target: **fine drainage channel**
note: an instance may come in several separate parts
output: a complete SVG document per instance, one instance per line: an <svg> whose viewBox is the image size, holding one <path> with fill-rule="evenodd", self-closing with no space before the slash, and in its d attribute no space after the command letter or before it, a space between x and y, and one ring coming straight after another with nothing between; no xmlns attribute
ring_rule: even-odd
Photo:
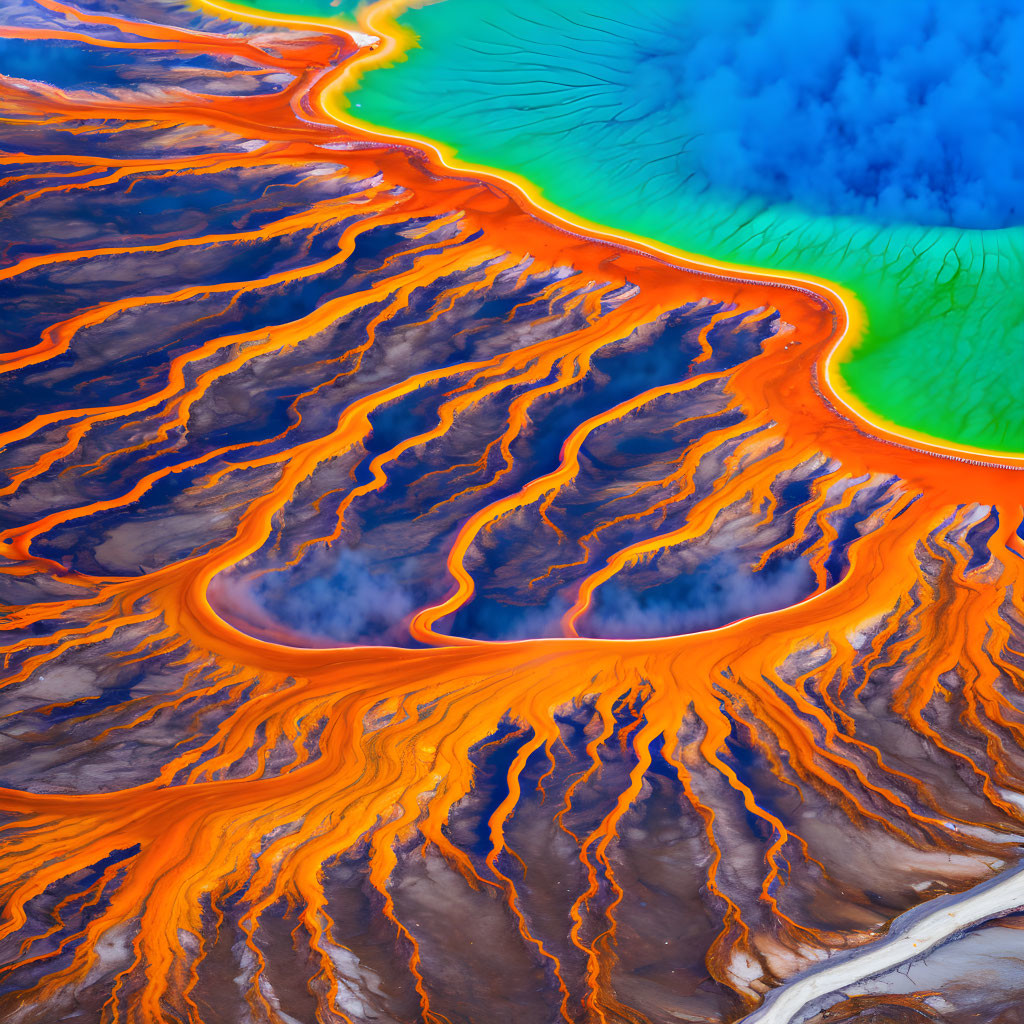
<svg viewBox="0 0 1024 1024"><path fill-rule="evenodd" d="M894 919L885 935L867 946L837 954L797 975L767 996L761 1006L743 1019L738 1024L800 1024L816 1012L825 1009L845 987L863 981L921 957L966 929L1024 906L1024 867L1023 863L961 893L941 896L920 905Z"/></svg>

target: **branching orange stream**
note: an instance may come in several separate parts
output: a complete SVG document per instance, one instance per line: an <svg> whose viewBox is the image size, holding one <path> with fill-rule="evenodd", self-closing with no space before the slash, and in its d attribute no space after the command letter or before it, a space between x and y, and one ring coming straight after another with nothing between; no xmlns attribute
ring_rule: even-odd
<svg viewBox="0 0 1024 1024"><path fill-rule="evenodd" d="M618 853L624 823L642 811L654 760L665 764L702 830L704 884L717 935L706 954L706 971L748 1008L760 991L736 965L749 962L772 984L781 947L802 955L868 939L869 931L822 927L790 889L801 871L828 885L823 855L738 769L730 744L742 733L782 784L838 807L850 824L913 848L998 858L1024 824L1021 778L1022 473L1012 466L941 457L871 436L836 412L823 391L821 365L845 326L845 311L814 286L710 271L548 224L511 189L444 171L420 151L362 138L322 114L317 98L353 45L343 36L281 30L248 38L216 26L200 32L37 0L64 28L3 28L6 38L70 40L118 50L237 57L236 68L290 76L279 90L239 96L167 86L161 93L72 90L0 78L7 124L46 127L67 142L64 154L3 158L9 211L61 197L220 174L318 167L346 190L287 205L260 225L26 255L0 269L3 286L99 261L235 249L338 232L331 252L229 278L138 282L136 292L79 308L0 357L8 376L73 358L91 332L155 310L206 311L215 332L168 358L160 373L112 401L29 411L1 440L17 457L1 492L17 511L50 480L69 481L66 493L2 531L5 576L50 588L47 598L5 608L5 688L16 689L82 656L129 663L169 657L182 674L176 691L121 701L116 720L67 703L102 743L111 730L137 730L171 708L216 708L188 741L166 746L154 777L110 792L2 788L1 936L14 951L4 1019L38 1019L104 974L111 941L127 943L103 997L104 1024L211 1021L194 995L224 928L237 927L250 964L243 995L255 1020L285 1021L267 985L266 921L285 907L308 957L316 1021L351 1021L338 954L347 925L333 916L324 867L343 855L363 858L427 1024L448 1021L425 970L415 924L403 918L391 881L409 849L431 850L507 907L526 952L547 975L560 1019L608 1023L649 1019L621 996L613 974L620 953ZM300 647L283 627L279 643L245 633L215 609L218 577L278 543L280 568L350 536L355 511L391 487L396 467L431 451L448 454L422 465L423 516L455 515L443 554L448 593L409 616L410 646ZM589 617L602 587L670 552L702 541L739 516L769 537L756 566L798 552L815 576L813 592L791 606L686 635L640 640L587 639ZM106 575L52 558L50 537L146 500L181 478L199 505L230 508L231 528L191 553L137 574ZM596 360L690 304L709 310L690 369L582 418L566 437L544 439L558 459L540 472L523 463L539 408L594 379ZM367 385L313 429L307 411L339 382L357 381L422 295L437 293L417 321L425 331L502 280L531 289L505 319L536 315L533 333L501 350L470 350ZM453 635L454 623L481 588L481 553L502 530L525 522L551 555L531 585L562 579L570 589L561 637L503 642ZM294 396L285 430L204 450L187 441L196 411L221 384L351 321L342 349L317 362L319 382ZM580 482L585 452L655 409L685 421L689 401L717 395L719 418L645 480L626 479L580 528L563 509ZM564 921L570 953L544 929L509 837L540 758L559 793L548 813L575 848L581 880ZM401 230L405 245L354 285L255 325L231 329L226 313L260 297L324 280L353 264L373 230ZM918 734L967 795L953 805L931 775L861 734L865 695L881 687L893 717ZM461 845L450 824L472 796L481 749L511 726L503 797L488 808L484 856ZM197 155L83 156L76 137L174 128L217 140L259 140ZM759 872L751 898L727 866L732 813L757 823ZM418 395L433 404L403 437L374 446L377 417ZM573 802L614 762L627 765L596 820L576 825ZM771 325L757 352L732 366L714 357L744 331ZM790 515L780 508L786 480L816 466L811 490ZM589 722L577 765L565 753L565 708ZM506 413L466 444L448 444L463 426L494 407ZM317 511L291 548L279 536L301 509ZM78 481L109 479L112 466L130 467L98 497ZM852 536L838 526L873 495ZM978 558L974 527L992 523Z"/></svg>

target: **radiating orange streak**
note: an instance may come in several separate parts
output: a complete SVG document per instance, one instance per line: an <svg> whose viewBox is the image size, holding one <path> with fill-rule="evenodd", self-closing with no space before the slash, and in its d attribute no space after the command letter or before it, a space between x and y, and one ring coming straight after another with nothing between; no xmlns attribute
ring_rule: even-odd
<svg viewBox="0 0 1024 1024"><path fill-rule="evenodd" d="M777 901L770 891L772 884L781 879L778 858L791 836L781 819L760 807L752 790L740 780L735 771L720 756L724 741L732 730L731 724L720 711L716 714L710 706L701 716L706 726L705 736L699 745L699 750L705 760L723 775L731 788L740 793L745 809L769 825L775 838L763 856L769 869L761 884L760 899L769 904L777 918L796 932L802 933L805 942L808 936L814 941L816 937L814 931L799 925L780 910Z"/></svg>
<svg viewBox="0 0 1024 1024"><path fill-rule="evenodd" d="M577 635L577 624L590 606L595 590L625 568L640 561L654 553L705 533L719 510L726 508L749 494L749 483L743 475L737 475L720 482L714 493L714 502L706 502L703 509L699 506L690 511L686 524L667 533L636 542L610 556L603 567L585 578L579 586L576 599L563 618L563 627L568 635Z"/></svg>
<svg viewBox="0 0 1024 1024"><path fill-rule="evenodd" d="M580 858L587 873L588 887L578 898L569 912L574 924L570 934L574 944L587 955L586 976L589 989L584 1003L600 1021L607 1021L604 1004L608 1001L609 994L601 982L606 969L601 957L602 941L614 942L616 928L614 912L624 893L615 880L613 871L607 856L608 846L617 835L618 824L637 798L646 772L651 762L650 746L660 729L658 724L645 722L633 743L636 761L630 773L627 787L619 794L614 807L581 846ZM600 886L597 868L590 854L592 847L595 859L602 866L604 877L612 891L612 898L605 910L606 928L589 943L582 940L581 933L583 924L582 907L598 894Z"/></svg>
<svg viewBox="0 0 1024 1024"><path fill-rule="evenodd" d="M0 26L0 38L65 41L110 49L160 51L171 51L177 53L194 52L205 53L209 51L208 42L183 38L173 41L158 42L151 39L140 39L135 41L113 40L90 36L84 33L46 28ZM237 69L232 72L221 72L225 74L267 74L272 72L269 68L255 73L247 69ZM247 47L248 52L252 53L253 47ZM265 61L266 55L261 52L261 56ZM244 54L240 48L239 55ZM204 69L204 74L210 73Z"/></svg>
<svg viewBox="0 0 1024 1024"><path fill-rule="evenodd" d="M244 97L188 94L189 103L175 104L175 113L182 123L207 126L250 135L272 133L282 141L329 142L332 132L314 123L308 125L295 118L290 125L281 119L282 100L299 104L310 84L309 73L300 73L292 84L275 93L261 93ZM90 93L80 94L66 93L41 83L31 83L31 89L12 80L0 80L0 100L11 106L17 105L25 114L49 114L39 124L67 126L72 132L79 130L72 123L85 119L114 118L139 124L152 124L154 109L143 101L130 102ZM299 58L316 59L316 47L310 45ZM154 125L167 124L161 117Z"/></svg>
<svg viewBox="0 0 1024 1024"><path fill-rule="evenodd" d="M594 528L579 538L579 546L583 552L582 558L566 562L553 564L542 574L529 581L528 585L532 586L552 576L560 570L586 564L591 554L591 543L604 532L625 523L642 521L660 511L662 523L671 506L681 503L693 495L694 476L704 455L714 450L714 443L729 440L749 429L749 424L731 426L708 432L698 445L686 450L677 461L679 468L662 478L642 482L626 492L610 499L608 504L631 499L655 488L669 491L668 495L651 505L641 506L638 510L604 519Z"/></svg>
<svg viewBox="0 0 1024 1024"><path fill-rule="evenodd" d="M728 958L735 951L745 952L749 951L750 929L743 918L741 908L718 883L718 874L722 859L722 849L715 837L714 830L715 814L714 809L702 802L694 791L691 776L681 759L677 757L670 744L666 744L664 755L667 761L674 769L688 801L698 813L702 820L712 859L707 871L707 883L709 893L724 904L726 909L721 930L708 951L707 962L712 976L721 981L723 977L723 969ZM738 933L738 938L733 939L733 932ZM747 995L745 1001L749 1004L751 999Z"/></svg>
<svg viewBox="0 0 1024 1024"><path fill-rule="evenodd" d="M440 604L421 610L411 621L410 632L417 639L427 643L446 642L431 627L441 619L455 611L469 600L475 589L474 581L464 566L465 554L480 532L499 518L536 501L561 488L575 476L579 469L579 454L584 443L594 431L665 395L682 393L721 375L707 374L683 382L651 388L635 398L626 400L605 412L594 415L578 426L563 444L558 468L526 484L511 496L497 500L471 516L454 541L447 560L448 568L456 583L456 591ZM453 638L450 642L464 642Z"/></svg>
<svg viewBox="0 0 1024 1024"><path fill-rule="evenodd" d="M212 45L218 53L235 53L244 54L261 63L271 64L280 59L242 38L219 33L211 33L198 30L166 26L155 23L124 18L116 15L109 15L52 0L33 0L37 5L52 12L57 13L76 23L102 25L152 41L162 41L186 46L190 43L204 46L208 53Z"/></svg>
<svg viewBox="0 0 1024 1024"><path fill-rule="evenodd" d="M528 420L529 409L537 399L561 390L582 378L582 373L577 369L570 378L566 372L567 358L559 359L559 378L550 384L531 388L525 393L514 398L510 404L505 427L500 436L489 441L478 459L471 463L460 463L425 474L419 481L420 485L432 478L456 473L460 470L468 469L475 473L485 471L495 450L501 454L503 463L485 482L469 486L451 494L433 504L416 518L425 518L444 506L472 494L481 492L492 486L510 471L513 465L511 445L521 434ZM521 376L503 379L497 388L479 389L479 382L489 375L486 370L475 374L468 383L446 394L446 399L472 391L469 403L457 403L460 410L471 408L482 400L528 380L535 381L553 372L554 360L544 360L542 372L538 372L539 363L530 366L528 361L522 361L518 369ZM510 367L502 365L500 372L510 373ZM532 356L534 349L525 350Z"/></svg>
<svg viewBox="0 0 1024 1024"><path fill-rule="evenodd" d="M736 316L735 309L726 309L713 314L705 325L698 331L697 341L702 351L691 361L694 366L706 361L713 355L713 350L709 340L709 333L722 322Z"/></svg>
<svg viewBox="0 0 1024 1024"><path fill-rule="evenodd" d="M538 729L530 740L521 746L507 772L508 793L488 820L491 848L486 858L487 865L506 890L509 905L516 920L518 930L524 941L535 949L554 972L561 998L560 1014L567 1024L573 1024L568 1009L571 994L563 977L561 963L532 932L521 906L521 899L512 878L501 871L498 865L498 857L504 850L517 858L526 873L526 866L505 843L505 827L521 797L520 776L532 754L554 741L558 732L554 722L545 715L536 713L529 716L532 721L539 723Z"/></svg>
<svg viewBox="0 0 1024 1024"><path fill-rule="evenodd" d="M586 744L585 753L590 765L567 788L562 809L555 815L555 821L561 830L578 843L581 838L564 825L564 816L572 810L572 799L576 790L587 783L591 777L600 772L601 762L598 754L599 748L609 740L615 729L614 705L619 696L618 689L607 688L598 691L594 705L594 715L601 724L600 731Z"/></svg>
<svg viewBox="0 0 1024 1024"><path fill-rule="evenodd" d="M36 416L17 429L0 434L0 444L5 445L23 440L40 431L64 421L77 420L68 430L65 442L42 455L35 463L11 475L11 482L0 491L0 495L14 494L25 481L40 475L77 449L85 435L96 425L152 409L176 397L174 416L165 420L154 439L165 440L173 428L187 424L191 407L206 392L213 382L259 356L299 340L293 325L283 325L277 331L264 329L212 339L198 348L175 357L168 368L168 383L162 388L139 399L121 404L63 410ZM86 318L75 318L69 331L55 330L61 338L60 346L66 350L82 326L93 326L128 308L138 309L148 304L147 300L137 300L125 306L117 305L112 313L109 307L98 307L94 314ZM224 349L243 345L247 347L234 358L200 375L190 388L184 389L185 371L190 365L199 362ZM342 252L350 253L356 237L371 225L356 223L344 233L341 240ZM244 282L242 288L261 287L260 283ZM174 301L158 295L154 302ZM296 278L305 275L296 271ZM265 337L261 344L252 344Z"/></svg>
<svg viewBox="0 0 1024 1024"><path fill-rule="evenodd" d="M342 267L362 231L400 223L416 245L386 258L368 285L284 324L222 336L172 359L166 383L137 401L41 414L7 436L8 444L73 419L66 436L14 474L9 495L78 451L88 429L128 416L165 417L154 439L122 453L155 449L215 384L254 357L295 346L349 314L381 302L362 337L342 346L350 375L421 288L439 288L423 325L435 325L461 302L520 267L519 283L571 268L507 315L562 302L587 322L575 332L559 327L523 348L418 371L349 401L323 436L292 442L288 427L268 455L246 442L132 477L117 495L48 513L4 533L5 573L63 581L74 595L11 612L6 628L42 627L3 646L10 684L100 641L127 658L179 651L186 681L169 695L124 705L123 730L191 701L221 709L216 724L169 751L153 779L109 793L36 794L0 788L6 856L0 864L0 936L22 935L23 957L37 964L53 939L67 954L23 999L40 1004L89 977L113 928L132 924L131 958L112 984L105 1011L108 1024L150 1024L169 1015L199 1021L193 997L209 927L201 909L231 895L243 909L242 938L252 960L245 986L253 1013L273 1015L263 989L262 918L282 903L293 909L334 1015L340 981L330 954L337 930L319 871L330 858L366 847L369 879L404 945L424 1022L440 1024L418 940L390 890L402 850L419 842L440 852L469 883L503 891L522 943L556 974L564 1020L571 1021L569 985L554 950L531 918L528 889L500 867L529 756L544 749L553 767L557 708L593 706L585 769L568 786L554 822L577 843L587 883L567 915L571 943L584 954L584 1004L597 1021L642 1019L617 1000L611 978L621 887L611 867L623 817L638 804L657 741L702 829L710 856L705 883L722 925L708 953L708 971L750 1001L729 970L735 955L757 956L766 933L796 946L843 942L804 923L784 888L794 870L784 851L795 840L808 863L818 863L782 813L768 811L729 760L735 722L748 727L756 756L790 785L840 806L853 824L923 848L992 852L990 840L951 833L940 795L855 733L862 690L893 668L894 713L945 759L975 776L986 800L984 828L1018 834L1023 814L999 789L1014 789L1024 722L1008 692L1023 687L1008 609L1024 613L1020 475L1001 465L956 462L870 436L837 413L816 386L846 313L818 286L730 276L645 247L553 227L498 176L452 176L433 158L331 125L316 105L341 38L277 39L273 55L240 38L133 23L40 0L47 9L190 52L201 47L297 74L281 92L247 98L168 93L129 101L44 87L3 87L13 112L74 132L188 124L269 140L251 153L153 160L0 157L0 165L42 164L62 183L18 193L18 201L117 184L129 177L327 163L367 186L366 203L353 196L281 218L246 241L314 231L355 211L336 257L262 278L108 302L51 327L39 345L7 355L8 370L42 363L72 348L77 333L130 309L289 284ZM410 632L430 648L301 649L256 639L230 627L209 604L212 579L262 548L304 484L321 465L364 444L387 402L442 386L434 422L370 459L371 483L342 487L335 538L355 501L386 486L388 466L424 444L438 448L474 407L509 393L508 414L473 467L483 473L497 450L505 468L456 495L469 503L508 471L534 402L586 378L595 352L699 298L718 310L698 333L699 363L713 357L718 325L775 316L793 326L736 368L659 384L583 421L562 444L558 467L469 514L447 552L452 595L414 616ZM708 385L720 389L724 408L743 417L689 444L663 479L639 483L626 498L670 490L649 507L601 521L582 541L619 522L638 523L687 500L684 524L613 552L578 588L566 631L574 632L600 584L651 553L710 534L724 508L748 511L754 523L776 522L779 479L810 465L826 466L787 532L760 560L806 543L818 589L793 606L690 635L637 641L567 638L498 644L445 636L434 627L473 598L476 585L466 561L475 542L516 512L539 516L559 542L558 500L579 474L582 445L652 403ZM73 572L32 552L33 541L62 524L128 507L159 480L206 466L208 490L236 471L273 470L245 496L229 536L138 579ZM506 720L526 735L506 776L507 793L489 819L491 880L443 831L474 783L472 752ZM726 799L767 825L750 904L731 890L718 830ZM73 896L35 932L33 901L117 851L140 847L79 898L107 903L84 925L72 924ZM564 823L576 799L616 755L612 746L630 749L629 776L597 827L579 837ZM25 258L0 276L109 255L170 252L205 240L178 240ZM829 585L823 570L858 496L889 485L861 520L842 577ZM1000 509L985 565L972 569L964 497ZM965 732L948 737L928 718L932 707L957 699ZM185 386L185 367L225 349L229 356ZM790 657L820 651L817 669L792 671ZM695 488L702 460L715 467L711 494ZM399 5L386 3L369 16L382 31ZM860 647L853 637L876 624L878 632ZM387 37L375 61L397 52Z"/></svg>
<svg viewBox="0 0 1024 1024"><path fill-rule="evenodd" d="M212 155L195 155L184 159L156 158L149 160L127 160L113 168L101 158L94 160L84 158L74 161L66 157L51 158L58 164L78 162L88 164L81 172L46 172L46 178L74 178L91 170L99 171L106 168L109 173L85 180L73 180L61 185L46 186L13 194L0 200L0 207L19 202L27 202L46 195L76 192L105 187L132 178L127 191L142 177L149 176L158 179L174 174L193 175L217 174L232 169L273 166L305 166L315 159L315 148L269 144L247 153L220 153ZM27 175L7 180L32 180Z"/></svg>
<svg viewBox="0 0 1024 1024"><path fill-rule="evenodd" d="M375 221L363 220L349 226L340 238L338 254L309 265L248 280L190 286L167 293L116 300L93 308L47 329L39 343L17 352L0 354L0 373L9 372L42 362L67 351L76 335L84 329L102 324L120 313L146 307L173 304L218 294L232 294L263 289L324 274L344 264L349 257L359 234L389 221L387 217ZM197 359L193 353L177 359L178 368ZM204 356L217 350L217 339L209 344ZM390 202L382 202L380 210L390 206ZM128 403L123 409L127 412L134 411ZM395 221L401 219L401 213L390 218ZM22 428L21 436L28 436L24 432L27 428Z"/></svg>
<svg viewBox="0 0 1024 1024"><path fill-rule="evenodd" d="M357 196L376 195L376 189L365 192L352 193L338 199L325 200L315 203L311 207L269 222L258 228L243 231L215 233L151 244L101 247L27 257L6 268L0 268L0 281L5 281L35 269L53 267L66 263L103 257L161 253L202 246L265 241L315 227L320 229L356 212L352 207Z"/></svg>
<svg viewBox="0 0 1024 1024"><path fill-rule="evenodd" d="M348 492L338 508L338 524L333 532L320 540L334 541L342 534L345 512L355 500L384 487L388 482L384 467L415 447L422 446L447 434L460 414L516 384L542 380L550 374L557 359L560 367L559 377L551 384L532 388L509 405L506 428L497 442L505 462L505 470L494 473L487 483L468 488L453 497L459 497L484 489L509 471L512 463L511 444L525 427L530 406L541 397L567 388L582 378L588 367L590 352L582 346L558 354L541 352L549 343L517 351L515 361L522 369L521 375L511 380L504 377L489 382L444 403L440 408L435 426L403 441L370 461L369 468L372 479ZM488 363L476 362L443 370L414 375L404 382L370 397L378 406L457 373L488 367ZM591 334L597 335L590 343L594 348L617 341L616 328L625 320L612 317L613 325L601 323L601 331L583 330L575 333L578 339L590 339ZM508 361L502 360L501 371L509 373ZM497 369L496 361L488 361Z"/></svg>

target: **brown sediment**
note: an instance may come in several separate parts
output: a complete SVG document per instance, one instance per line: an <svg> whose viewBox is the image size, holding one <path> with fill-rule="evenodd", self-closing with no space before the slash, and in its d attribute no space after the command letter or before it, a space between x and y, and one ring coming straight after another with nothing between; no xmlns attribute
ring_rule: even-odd
<svg viewBox="0 0 1024 1024"><path fill-rule="evenodd" d="M401 917L390 888L401 845L413 838L438 851L470 882L501 892L522 941L554 978L562 1020L645 1021L615 994L618 886L612 852L658 750L700 823L710 855L704 878L721 924L707 955L707 971L752 1006L757 994L735 981L738 955L767 964L761 913L781 946L833 948L847 940L782 906L793 861L818 864L807 843L736 771L726 748L738 722L789 784L822 795L859 828L877 828L914 847L997 855L996 834L1019 831L1024 813L1014 800L1024 719L1008 695L1023 683L1014 636L1024 611L1020 473L1008 465L957 462L874 437L839 414L820 395L821 368L848 323L829 293L765 276L730 277L649 251L570 233L547 221L499 182L453 175L414 147L398 148L334 125L316 106L336 60L355 51L344 37L285 35L273 45L77 12L47 0L45 8L136 37L118 46L225 53L296 75L282 91L251 97L168 94L153 102L3 82L2 98L14 117L88 133L91 122L204 126L266 141L253 151L184 158L36 157L16 203L154 176L330 162L352 190L250 229L142 245L97 247L23 259L0 273L9 285L35 270L111 256L244 244L338 224L338 253L295 269L99 303L45 329L40 341L0 356L8 373L73 353L80 334L123 313L222 294L228 301L341 268L369 229L402 225L411 244L380 278L285 322L216 337L171 361L162 386L124 402L39 413L1 438L11 445L57 430L62 436L12 473L4 495L17 496L57 465L87 466L82 443L103 424L146 414L160 418L157 432L100 460L137 453L142 471L119 491L7 527L0 546L9 576L59 580L63 596L10 610L5 628L30 632L2 646L10 687L68 656L103 643L132 658L172 650L191 671L174 703L231 695L217 729L198 747L169 751L156 778L114 792L63 794L0 789L4 844L0 937L18 936L22 969L58 934L68 956L10 1003L40 1006L92 976L104 936L131 924L131 958L109 989L104 1021L200 1020L192 995L211 939L207 905L232 895L255 966L245 999L270 1021L277 1012L262 990L261 918L282 901L293 907L323 990L319 1012L326 1021L340 990L323 865L341 854L364 851L383 914L404 942L423 1021L438 1024L414 931ZM324 491L315 504L336 501L331 529L306 536L292 558L344 536L352 503L385 487L397 459L443 438L476 407L514 388L503 429L465 466L487 480L453 490L452 499L476 499L510 472L534 405L583 381L599 353L685 304L709 301L718 308L698 334L700 353L686 378L662 382L585 420L563 441L557 467L464 516L446 551L449 596L412 616L409 633L428 648L301 648L259 640L229 625L209 601L213 579L264 548L300 488L322 465L365 447L382 406L429 387L444 388L435 422L368 460L369 479ZM323 367L325 383L356 372L392 316L428 284L441 290L423 324L520 267L523 279L570 266L573 279L543 285L544 302L560 296L585 324L499 353L414 372L350 402L322 435L300 440L286 427L269 454L245 442L158 462L175 430L187 430L192 409L215 383L258 357L295 348L346 315L377 308L358 342ZM643 409L712 384L741 419L709 431L683 450L663 478L638 485L622 515L610 514L547 573L584 564L562 638L498 643L451 635L445 628L477 587L466 555L509 516L529 508L564 548L572 544L553 517L553 503L578 477L583 445ZM787 536L762 556L806 545L817 588L802 603L698 633L642 641L579 637L599 586L651 556L708 535L722 511L744 506L764 525L777 515L779 478L824 454L836 468L819 477ZM72 570L34 550L55 529L134 504L172 475L210 465L200 490L252 469L270 473L242 503L230 535L202 551L133 577ZM555 771L557 709L592 708L586 767L552 815L576 844L585 886L573 899L566 928L585 965L577 985L530 919L507 838L531 756L545 755ZM891 712L969 776L990 807L982 820L956 817L941 794L856 734L858 692L898 664ZM474 788L473 751L510 718L523 735L506 773L507 794L488 817L489 850L481 864L448 836L450 818ZM721 818L702 773L717 777L766 834L753 913L722 876ZM633 759L617 795L594 828L578 835L563 824L578 789L600 770L605 747L618 730ZM28 907L117 851L134 851L73 895L95 909L77 932L54 923L33 934ZM825 564L838 544L836 519L881 480L887 488L851 543L843 576L831 580ZM675 525L592 559L587 540L666 509L683 510ZM716 344L761 317L776 322L758 353L730 369L711 368ZM966 540L975 505L999 510L980 566ZM951 673L967 745L932 724L931 707L952 700ZM294 748L294 762L274 776L261 769L279 739ZM245 776L220 776L257 747L257 765ZM820 651L812 668L792 669L794 657ZM695 485L699 467L715 466L712 486ZM629 729L616 725L622 708L634 708Z"/></svg>

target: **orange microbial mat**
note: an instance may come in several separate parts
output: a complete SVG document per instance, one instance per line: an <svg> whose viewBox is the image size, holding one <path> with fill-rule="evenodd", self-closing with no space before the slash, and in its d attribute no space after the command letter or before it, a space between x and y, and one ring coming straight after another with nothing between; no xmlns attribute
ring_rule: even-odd
<svg viewBox="0 0 1024 1024"><path fill-rule="evenodd" d="M387 3L350 26L149 0L4 0L0 86L2 346L0 580L4 610L0 783L0 1019L118 1024L666 1024L678 1021L1023 1021L1024 894L1013 888L1024 827L1024 461L905 438L864 419L831 390L829 358L864 328L858 298L829 283L662 249L547 209L525 181L463 167L426 141L347 124L336 97L402 45Z"/></svg>

